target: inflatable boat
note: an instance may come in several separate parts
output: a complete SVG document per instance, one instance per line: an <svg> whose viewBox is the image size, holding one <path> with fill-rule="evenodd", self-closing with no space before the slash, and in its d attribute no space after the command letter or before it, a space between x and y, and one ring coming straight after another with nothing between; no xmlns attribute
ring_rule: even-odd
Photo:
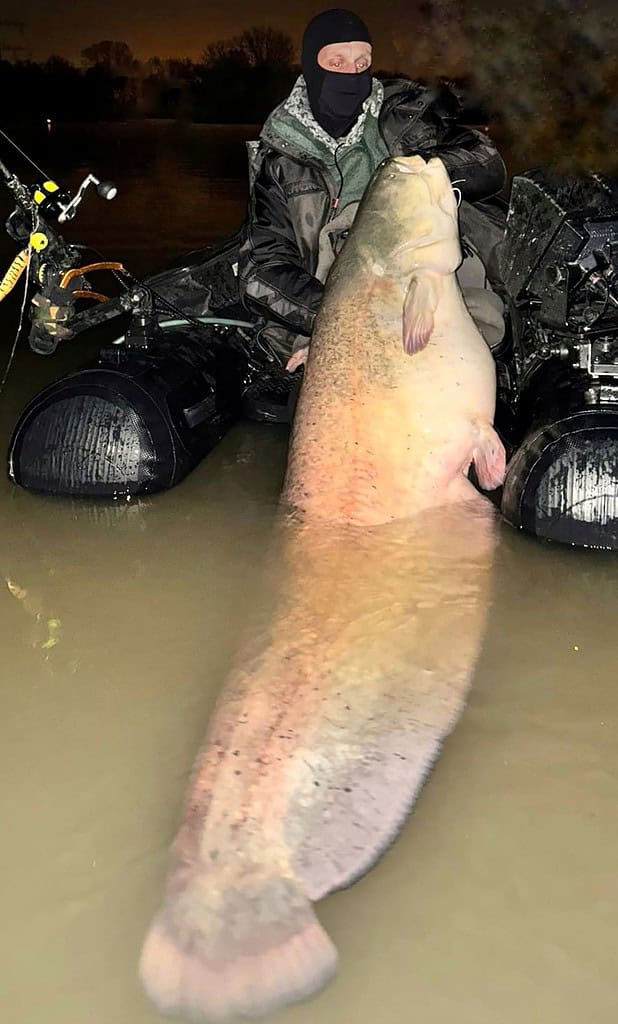
<svg viewBox="0 0 618 1024"><path fill-rule="evenodd" d="M263 322L247 313L240 301L237 278L239 234L220 245L188 254L160 272L137 282L121 264L85 259L83 248L67 244L55 226L74 215L84 190L92 183L103 198L112 198L113 186L89 175L73 198L49 181L27 188L0 162L0 175L16 201L6 229L23 248L0 286L0 299L25 270L32 285L30 346L42 355L51 355L58 345L84 331L116 331L91 363L49 385L29 403L15 426L8 451L8 472L15 484L43 494L107 498L152 493L175 486L202 460L238 418L290 423L303 371L289 375L262 337ZM504 487L495 497L509 523L540 538L573 545L618 549L618 183L593 174L579 181L561 179L541 170L514 177L500 258L507 330L495 357L498 376L497 426L510 457ZM106 273L116 292L111 297L93 288L91 277Z"/></svg>

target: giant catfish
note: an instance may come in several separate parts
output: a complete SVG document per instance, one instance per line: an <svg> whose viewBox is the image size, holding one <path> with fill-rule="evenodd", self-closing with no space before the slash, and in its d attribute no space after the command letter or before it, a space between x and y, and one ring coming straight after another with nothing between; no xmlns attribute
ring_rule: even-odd
<svg viewBox="0 0 618 1024"><path fill-rule="evenodd" d="M259 1017L315 993L331 979L337 967L337 951L317 919L312 903L366 874L399 833L444 740L461 713L482 638L495 536L493 506L467 479L472 462L482 488L496 488L504 475L504 450L492 426L495 401L495 373L492 358L464 304L454 272L461 260L456 197L442 162L415 157L387 160L377 171L344 248L329 277L315 331L292 434L281 516L271 562L278 567L275 604L253 627L219 698L191 780L182 824L174 844L164 900L145 941L139 970L146 990L161 1010L219 1022L235 1016Z"/></svg>

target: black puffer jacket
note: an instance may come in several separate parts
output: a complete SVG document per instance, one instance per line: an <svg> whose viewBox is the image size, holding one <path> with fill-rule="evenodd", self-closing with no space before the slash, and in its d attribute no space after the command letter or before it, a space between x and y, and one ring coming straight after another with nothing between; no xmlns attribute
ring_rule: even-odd
<svg viewBox="0 0 618 1024"><path fill-rule="evenodd" d="M251 193L244 241L240 249L239 274L241 295L247 308L263 317L266 325L264 335L283 360L300 344L298 336L310 337L325 286L315 276L318 260L320 231L332 214L333 202L337 194L337 183L326 165L309 158L276 133L276 111L263 127L258 155L258 169ZM443 160L453 181L464 179L461 187L464 200L474 202L494 195L502 189L506 179L505 165L491 140L481 132L457 126L454 115L456 102L452 96L436 100L429 90L409 80L397 79L384 82L384 98L378 121L379 129L388 151L393 156L419 154L427 159L437 155Z"/></svg>

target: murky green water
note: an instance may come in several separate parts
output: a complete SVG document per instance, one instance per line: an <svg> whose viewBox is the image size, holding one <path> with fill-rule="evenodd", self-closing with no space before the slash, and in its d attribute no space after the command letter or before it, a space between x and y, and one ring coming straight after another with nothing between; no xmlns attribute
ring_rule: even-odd
<svg viewBox="0 0 618 1024"><path fill-rule="evenodd" d="M3 815L0 962L1 1019L26 1024L153 1024L160 1019L145 1001L135 977L140 945L161 893L168 847L177 826L189 771L259 579L259 561L273 521L285 463L286 430L243 423L176 490L145 501L102 506L45 500L0 483L0 785ZM617 1016L618 789L617 560L609 555L543 547L504 529L498 553L488 628L469 703L401 838L367 879L323 903L318 911L341 954L340 977L322 996L277 1018L291 1024L398 1024L412 1020L430 1024L610 1024ZM230 130L224 160L220 133L206 128L178 135L156 126L135 137L104 129L88 138L88 164L124 186L118 200L107 206L91 196L72 232L142 272L186 248L221 238L240 223L244 202L242 130ZM86 355L76 346L45 362L21 347L0 406L3 449L15 416L29 395ZM18 309L13 299L2 315L4 358ZM78 178L75 141L66 162L69 181Z"/></svg>

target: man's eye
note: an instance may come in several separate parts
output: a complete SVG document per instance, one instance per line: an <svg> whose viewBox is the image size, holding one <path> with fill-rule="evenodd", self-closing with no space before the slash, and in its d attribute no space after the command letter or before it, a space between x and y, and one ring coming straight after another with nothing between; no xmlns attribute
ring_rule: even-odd
<svg viewBox="0 0 618 1024"><path fill-rule="evenodd" d="M358 61L356 66L358 71L359 70L363 70L367 68L368 66L368 62L366 59L362 59Z"/></svg>

